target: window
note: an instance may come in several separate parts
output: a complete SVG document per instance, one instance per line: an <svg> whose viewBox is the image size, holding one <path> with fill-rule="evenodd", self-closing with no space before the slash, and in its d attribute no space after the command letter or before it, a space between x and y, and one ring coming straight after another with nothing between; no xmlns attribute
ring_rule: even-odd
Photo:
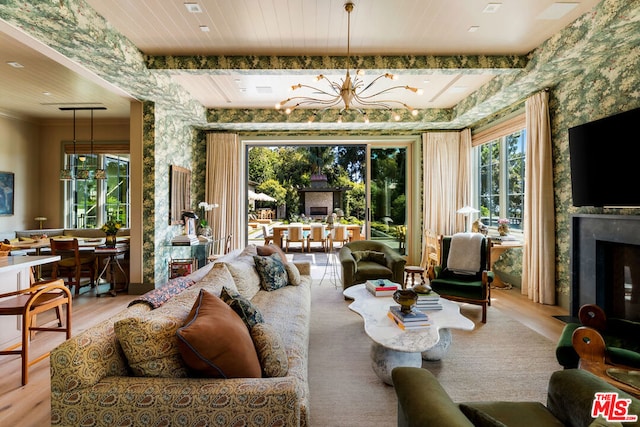
<svg viewBox="0 0 640 427"><path fill-rule="evenodd" d="M119 220L125 227L129 227L130 191L129 164L129 154L107 154L77 155L72 163L73 154L67 154L67 164L76 164L78 169L85 168L91 170L98 168L104 169L106 173L106 179L102 180L91 179L83 180L72 180L67 182L65 188L65 228L98 228L109 219Z"/></svg>
<svg viewBox="0 0 640 427"><path fill-rule="evenodd" d="M523 224L526 144L526 130L522 121L517 121L506 128L502 127L502 135L496 137L496 132L481 134L474 138L475 154L477 161L477 186L478 196L477 204L482 222L491 227L497 227L499 218L506 218L509 222L509 228L515 230L522 230Z"/></svg>

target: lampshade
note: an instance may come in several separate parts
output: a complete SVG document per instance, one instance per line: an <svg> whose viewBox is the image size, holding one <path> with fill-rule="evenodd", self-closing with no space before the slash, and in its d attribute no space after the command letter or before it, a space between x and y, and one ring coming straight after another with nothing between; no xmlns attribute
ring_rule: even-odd
<svg viewBox="0 0 640 427"><path fill-rule="evenodd" d="M84 180L89 179L89 170L87 169L80 169L76 170L76 179L79 180Z"/></svg>
<svg viewBox="0 0 640 427"><path fill-rule="evenodd" d="M61 169L60 171L60 175L59 179L63 181L68 181L73 179L73 175L71 169Z"/></svg>
<svg viewBox="0 0 640 427"><path fill-rule="evenodd" d="M480 212L480 211L472 207L467 205L457 210L456 213L468 215L469 214L476 213Z"/></svg>
<svg viewBox="0 0 640 427"><path fill-rule="evenodd" d="M102 180L106 179L106 171L103 169L96 169L95 172L94 178L97 180Z"/></svg>

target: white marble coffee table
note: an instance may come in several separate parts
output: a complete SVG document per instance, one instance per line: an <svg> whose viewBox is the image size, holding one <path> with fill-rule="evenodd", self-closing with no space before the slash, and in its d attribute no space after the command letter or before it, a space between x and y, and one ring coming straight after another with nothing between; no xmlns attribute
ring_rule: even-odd
<svg viewBox="0 0 640 427"><path fill-rule="evenodd" d="M459 306L453 302L440 298L443 310L427 311L432 321L432 326L417 330L402 330L388 317L387 313L390 305L397 305L391 297L374 297L362 284L349 287L343 292L344 296L355 300L348 306L351 310L357 313L363 318L365 332L373 341L371 350L372 364L373 369L382 381L392 386L391 373L392 369L398 366L406 366L421 367L422 359L429 360L440 360L446 352L451 342L451 329L473 330L475 326L473 322L460 314Z"/></svg>

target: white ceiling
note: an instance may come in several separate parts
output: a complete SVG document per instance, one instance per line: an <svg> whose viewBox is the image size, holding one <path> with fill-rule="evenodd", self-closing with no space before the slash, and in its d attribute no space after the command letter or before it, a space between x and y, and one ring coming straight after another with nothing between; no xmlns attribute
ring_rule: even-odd
<svg viewBox="0 0 640 427"><path fill-rule="evenodd" d="M347 40L347 17L342 0L140 0L86 0L89 4L116 29L130 39L143 53L151 55L325 55L345 56ZM356 0L351 19L351 55L524 55L597 4L599 0L587 0L557 3L551 0ZM0 111L42 118L59 116L58 104L102 104L109 109L103 115L128 117L129 96L81 67L64 58L0 20ZM175 81L182 85L205 106L211 108L272 108L275 103L289 97L288 88L297 82L311 84L314 72L251 73L229 70L213 74L173 72ZM449 108L490 80L494 75L487 72L417 75L409 75L399 70L402 79L395 84L418 86L426 92L422 97L406 97L408 104L418 108ZM559 19L547 19L544 15L552 7L571 9ZM184 2L198 3L203 13L189 13ZM496 2L500 5L495 13L483 13L485 7ZM335 71L331 79L338 81L344 77L344 70ZM7 66L8 61L17 61L25 66L19 69ZM208 32L200 31L203 24L209 28ZM468 32L474 25L478 31ZM374 76L365 76L367 83Z"/></svg>

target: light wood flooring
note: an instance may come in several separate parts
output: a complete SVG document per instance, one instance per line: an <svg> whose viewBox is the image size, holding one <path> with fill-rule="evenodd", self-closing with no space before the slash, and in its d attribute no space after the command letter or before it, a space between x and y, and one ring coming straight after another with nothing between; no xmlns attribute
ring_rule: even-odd
<svg viewBox="0 0 640 427"><path fill-rule="evenodd" d="M0 426L46 426L50 424L50 378L48 358L31 367L29 371L29 383L22 388L20 374L20 358L16 356L0 356ZM516 289L507 290L495 289L492 293L492 306L496 308L553 341L557 341L564 324L551 316L558 315L567 315L566 311L558 307L536 304L531 302ZM75 298L73 303L73 335L78 334L92 325L106 319L126 307L135 296L119 294L116 298L108 296L97 298L92 290ZM41 333L34 338L30 351L35 357L54 347L64 340L64 333ZM319 273L322 278L325 268L318 267L312 270L314 277ZM491 321L490 310L487 321Z"/></svg>

